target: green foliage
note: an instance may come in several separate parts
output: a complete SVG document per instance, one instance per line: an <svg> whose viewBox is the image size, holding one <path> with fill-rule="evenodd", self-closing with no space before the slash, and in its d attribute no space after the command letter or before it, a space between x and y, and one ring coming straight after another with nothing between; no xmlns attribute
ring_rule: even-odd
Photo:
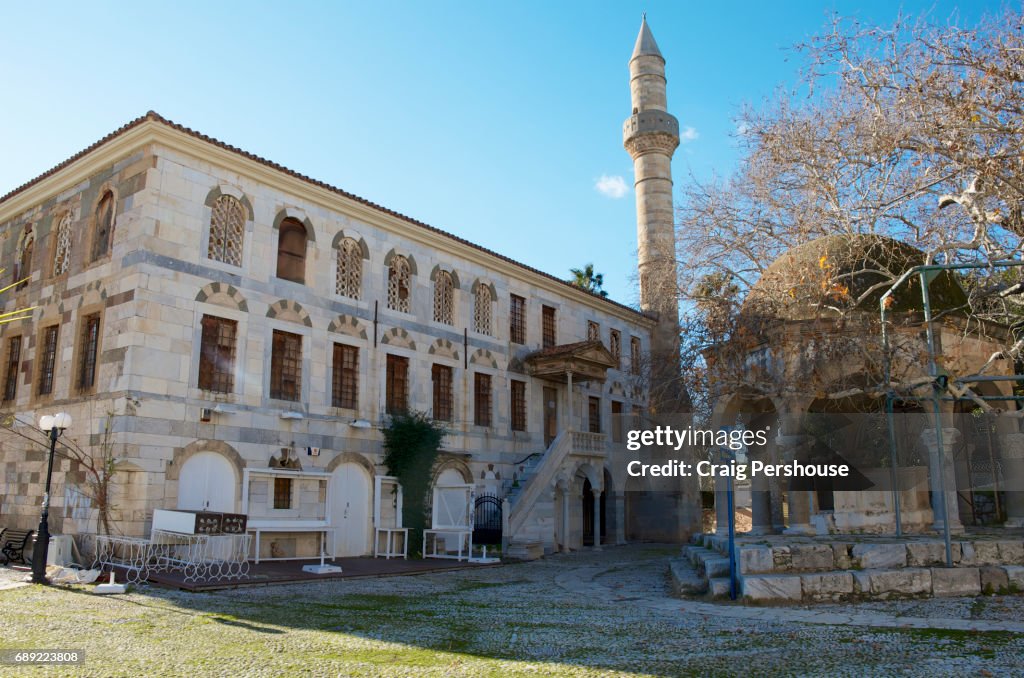
<svg viewBox="0 0 1024 678"><path fill-rule="evenodd" d="M587 263L583 269L573 268L569 270L573 277L568 282L574 286L601 297L607 297L608 293L603 290L603 274L595 272L593 263Z"/></svg>
<svg viewBox="0 0 1024 678"><path fill-rule="evenodd" d="M411 412L392 416L390 425L384 429L384 463L390 475L397 477L402 487L403 495L403 526L409 528L410 553L422 552L422 534L427 525L427 500L431 482L431 471L439 453L442 441L447 432L443 426L422 413Z"/></svg>

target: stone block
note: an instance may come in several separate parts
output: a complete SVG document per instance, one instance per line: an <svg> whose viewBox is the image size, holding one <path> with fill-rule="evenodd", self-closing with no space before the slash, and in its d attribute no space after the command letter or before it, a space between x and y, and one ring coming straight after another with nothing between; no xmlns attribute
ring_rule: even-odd
<svg viewBox="0 0 1024 678"><path fill-rule="evenodd" d="M809 545L795 545L791 547L792 561L793 570L808 571L817 571L832 570L834 566L834 557L832 547L828 545L807 544Z"/></svg>
<svg viewBox="0 0 1024 678"><path fill-rule="evenodd" d="M994 565L1000 563L1000 551L998 542L990 541L977 541L973 543L975 554L975 559L973 564L982 565Z"/></svg>
<svg viewBox="0 0 1024 678"><path fill-rule="evenodd" d="M980 573L978 568L970 567L956 567L952 568L931 568L932 592L934 596L955 596L976 595L981 592Z"/></svg>
<svg viewBox="0 0 1024 678"><path fill-rule="evenodd" d="M774 564L774 570L779 571L785 571L791 569L792 563L791 550L789 546L776 546L772 548L772 552Z"/></svg>
<svg viewBox="0 0 1024 678"><path fill-rule="evenodd" d="M853 576L855 592L873 596L883 594L914 595L931 593L931 570L924 568L901 568L889 570L869 570L853 571Z"/></svg>
<svg viewBox="0 0 1024 678"><path fill-rule="evenodd" d="M854 589L852 572L823 572L821 573L806 573L800 575L803 595L806 598L829 598L835 595L853 594Z"/></svg>
<svg viewBox="0 0 1024 678"><path fill-rule="evenodd" d="M703 563L705 576L709 578L729 576L730 566L729 558L724 557L707 558Z"/></svg>
<svg viewBox="0 0 1024 678"><path fill-rule="evenodd" d="M708 591L712 598L724 598L729 596L730 592L730 580L727 578L714 578L709 580L708 581Z"/></svg>
<svg viewBox="0 0 1024 678"><path fill-rule="evenodd" d="M1011 541L1003 541L997 542L999 553L1000 563L1007 565L1024 565L1024 542L1017 540Z"/></svg>
<svg viewBox="0 0 1024 678"><path fill-rule="evenodd" d="M1024 589L1024 566L1007 565L1002 567L1008 578L1008 585L1016 587L1020 589Z"/></svg>
<svg viewBox="0 0 1024 678"><path fill-rule="evenodd" d="M707 590L708 586L707 580L699 575L686 560L678 559L674 559L670 564L670 572L673 590L678 595L691 595L702 594Z"/></svg>
<svg viewBox="0 0 1024 678"><path fill-rule="evenodd" d="M1009 581L1006 571L1003 567L995 566L980 566L979 570L981 591L984 593L993 593L1004 590L1008 587Z"/></svg>
<svg viewBox="0 0 1024 678"><path fill-rule="evenodd" d="M972 566L977 564L976 552L973 543L969 542L963 542L961 543L954 543L953 546L960 546L960 556L958 559L954 553L954 562L964 566Z"/></svg>
<svg viewBox="0 0 1024 678"><path fill-rule="evenodd" d="M907 566L907 550L905 544L900 543L894 544L876 543L878 544L855 544L852 550L852 556L854 560L863 569L875 568L898 568Z"/></svg>
<svg viewBox="0 0 1024 678"><path fill-rule="evenodd" d="M802 597L801 577L797 575L746 575L741 578L741 589L744 599L763 602L778 601L800 601Z"/></svg>
<svg viewBox="0 0 1024 678"><path fill-rule="evenodd" d="M773 552L770 547L742 547L739 551L739 563L741 574L756 573L771 573L774 569L774 563Z"/></svg>
<svg viewBox="0 0 1024 678"><path fill-rule="evenodd" d="M850 555L851 548L852 548L850 544L832 544L831 548L833 552L833 558L834 566L838 569L848 569L852 567L852 559Z"/></svg>
<svg viewBox="0 0 1024 678"><path fill-rule="evenodd" d="M907 564L911 567L921 567L945 564L945 550L943 542L911 542L906 545L907 555Z"/></svg>

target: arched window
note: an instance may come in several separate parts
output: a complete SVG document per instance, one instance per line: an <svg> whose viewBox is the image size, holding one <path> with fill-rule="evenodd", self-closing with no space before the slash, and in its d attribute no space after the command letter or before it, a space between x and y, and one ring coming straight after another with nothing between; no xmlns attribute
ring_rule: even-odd
<svg viewBox="0 0 1024 678"><path fill-rule="evenodd" d="M434 321L444 323L450 325L454 325L453 312L453 294L454 286L451 273L446 271L438 271L435 281L434 294Z"/></svg>
<svg viewBox="0 0 1024 678"><path fill-rule="evenodd" d="M91 256L91 261L95 261L106 255L110 249L114 224L114 215L115 201L113 192L108 190L103 195L98 202L95 213L93 238Z"/></svg>
<svg viewBox="0 0 1024 678"><path fill-rule="evenodd" d="M241 267L246 215L246 211L242 204L232 196L222 195L215 202L212 209L210 225L208 252L208 258Z"/></svg>
<svg viewBox="0 0 1024 678"><path fill-rule="evenodd" d="M277 265L277 277L283 279L301 283L305 282L305 268L307 233L305 226L295 218L288 218L280 223Z"/></svg>
<svg viewBox="0 0 1024 678"><path fill-rule="evenodd" d="M59 221L55 232L53 270L53 276L57 277L67 272L70 261L71 235L71 217L70 213L64 213Z"/></svg>
<svg viewBox="0 0 1024 678"><path fill-rule="evenodd" d="M358 242L351 238L345 238L339 245L337 254L336 291L339 295L355 299L360 299L361 295L362 267L362 253Z"/></svg>
<svg viewBox="0 0 1024 678"><path fill-rule="evenodd" d="M31 274L31 266L34 242L35 237L32 224L27 224L18 241L18 257L17 264L14 269L14 274L13 281L17 282L24 279L25 280L18 285L17 290L25 287Z"/></svg>
<svg viewBox="0 0 1024 678"><path fill-rule="evenodd" d="M394 256L390 264L388 280L388 308L408 313L410 309L410 294L411 272L408 260L402 256Z"/></svg>
<svg viewBox="0 0 1024 678"><path fill-rule="evenodd" d="M493 297L490 287L482 283L477 285L475 296L474 319L474 330L479 333L490 335L492 334L492 307Z"/></svg>

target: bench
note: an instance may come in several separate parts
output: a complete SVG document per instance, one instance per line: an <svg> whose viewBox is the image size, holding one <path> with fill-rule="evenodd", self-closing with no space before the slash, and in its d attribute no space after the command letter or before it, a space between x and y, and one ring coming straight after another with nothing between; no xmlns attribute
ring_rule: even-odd
<svg viewBox="0 0 1024 678"><path fill-rule="evenodd" d="M27 564L24 555L25 549L31 537L34 533L34 530L19 530L5 529L0 535L0 553L2 553L2 564L6 565L13 561L15 561Z"/></svg>

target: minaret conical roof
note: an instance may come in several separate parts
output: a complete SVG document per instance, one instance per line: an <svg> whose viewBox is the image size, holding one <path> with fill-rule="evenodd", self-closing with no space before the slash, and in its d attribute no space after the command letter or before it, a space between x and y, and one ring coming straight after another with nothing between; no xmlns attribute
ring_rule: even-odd
<svg viewBox="0 0 1024 678"><path fill-rule="evenodd" d="M646 16L644 13L640 30L631 59L640 56L655 56L664 59L656 43L652 33L646 21Z"/></svg>

